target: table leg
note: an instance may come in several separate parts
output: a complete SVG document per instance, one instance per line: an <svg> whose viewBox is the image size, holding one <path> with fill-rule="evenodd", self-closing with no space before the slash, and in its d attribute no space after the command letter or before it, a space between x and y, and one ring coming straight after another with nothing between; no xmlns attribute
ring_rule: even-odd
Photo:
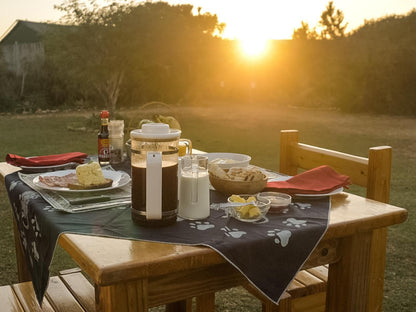
<svg viewBox="0 0 416 312"><path fill-rule="evenodd" d="M22 245L21 243L19 231L17 226L16 221L13 216L13 220L14 236L15 246L16 260L18 277L18 281L21 282L31 281L31 275L28 269L26 259L24 254Z"/></svg>
<svg viewBox="0 0 416 312"><path fill-rule="evenodd" d="M101 287L96 285L95 287L96 305L96 312L108 312L112 311L116 312L123 311L130 311L147 312L149 307L148 303L147 280L140 280L138 281L134 281L108 286ZM166 305L166 312L188 312L192 311L192 298L172 303Z"/></svg>
<svg viewBox="0 0 416 312"><path fill-rule="evenodd" d="M114 312L125 311L148 312L148 293L147 280L130 281L109 286L100 286L96 285L95 288L96 312Z"/></svg>
<svg viewBox="0 0 416 312"><path fill-rule="evenodd" d="M343 238L340 243L339 248L340 261L329 265L327 298L326 305L326 311L344 311L359 312L363 311L370 312L382 311L383 286L384 280L387 228L381 228L370 232L358 233L354 236Z"/></svg>
<svg viewBox="0 0 416 312"><path fill-rule="evenodd" d="M196 297L196 312L211 312L215 311L215 292L211 292Z"/></svg>

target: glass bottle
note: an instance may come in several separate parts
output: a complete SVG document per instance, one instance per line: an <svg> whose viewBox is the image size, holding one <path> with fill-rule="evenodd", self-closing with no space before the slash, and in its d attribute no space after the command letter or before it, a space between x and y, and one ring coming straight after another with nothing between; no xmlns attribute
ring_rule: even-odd
<svg viewBox="0 0 416 312"><path fill-rule="evenodd" d="M113 164L118 164L122 162L123 160L124 132L124 121L122 120L111 120L108 125L109 129L110 147L110 163Z"/></svg>
<svg viewBox="0 0 416 312"><path fill-rule="evenodd" d="M108 127L109 117L109 113L107 110L103 110L100 115L101 121L101 126L100 131L98 134L98 160L101 166L102 165L106 165L110 164L110 147L109 132Z"/></svg>

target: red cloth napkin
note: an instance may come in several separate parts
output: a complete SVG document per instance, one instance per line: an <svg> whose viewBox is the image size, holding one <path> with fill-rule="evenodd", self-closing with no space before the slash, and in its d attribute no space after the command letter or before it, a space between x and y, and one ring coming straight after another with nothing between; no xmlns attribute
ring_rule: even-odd
<svg viewBox="0 0 416 312"><path fill-rule="evenodd" d="M335 170L328 166L324 165L301 173L285 181L278 181L268 182L265 190L272 191L276 191L291 194L325 194L342 187L347 187L351 184L349 176L338 174Z"/></svg>
<svg viewBox="0 0 416 312"><path fill-rule="evenodd" d="M6 162L12 165L19 166L37 167L44 166L50 166L63 164L73 162L83 163L84 159L89 155L79 152L71 152L69 153L65 153L61 154L40 156L25 158L27 157L20 156L13 154L6 154Z"/></svg>

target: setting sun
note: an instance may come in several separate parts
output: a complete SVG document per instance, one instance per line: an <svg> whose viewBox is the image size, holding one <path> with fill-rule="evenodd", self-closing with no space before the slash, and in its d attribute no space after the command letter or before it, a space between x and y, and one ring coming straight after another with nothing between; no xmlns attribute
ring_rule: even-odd
<svg viewBox="0 0 416 312"><path fill-rule="evenodd" d="M255 37L249 37L238 40L240 41L240 48L245 55L249 57L259 57L265 54L267 50L268 44L268 40L263 38Z"/></svg>

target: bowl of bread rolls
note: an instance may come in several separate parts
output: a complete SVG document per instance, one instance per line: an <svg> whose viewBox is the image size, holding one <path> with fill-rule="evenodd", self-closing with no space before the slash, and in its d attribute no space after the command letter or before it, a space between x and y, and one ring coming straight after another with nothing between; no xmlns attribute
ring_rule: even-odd
<svg viewBox="0 0 416 312"><path fill-rule="evenodd" d="M238 194L255 194L261 191L266 187L267 181L267 176L260 170L256 168L248 166L246 167L232 167L228 169L224 169L215 164L210 164L208 168L209 172L209 179L212 186L218 191L225 195Z"/></svg>

